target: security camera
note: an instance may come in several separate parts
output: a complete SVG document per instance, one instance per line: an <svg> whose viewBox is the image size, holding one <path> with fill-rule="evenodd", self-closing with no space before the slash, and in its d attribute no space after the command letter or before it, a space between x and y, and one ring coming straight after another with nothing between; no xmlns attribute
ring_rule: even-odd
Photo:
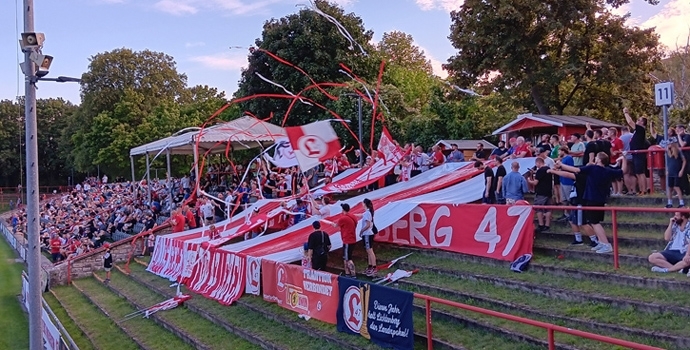
<svg viewBox="0 0 690 350"><path fill-rule="evenodd" d="M22 51L30 50L36 48L40 48L45 40L45 35L42 33L27 32L29 33L21 33L22 39L20 40L20 44Z"/></svg>

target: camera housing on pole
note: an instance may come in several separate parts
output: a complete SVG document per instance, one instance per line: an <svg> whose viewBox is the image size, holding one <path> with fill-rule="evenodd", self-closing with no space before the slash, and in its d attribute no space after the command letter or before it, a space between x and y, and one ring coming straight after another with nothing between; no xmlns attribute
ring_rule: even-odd
<svg viewBox="0 0 690 350"><path fill-rule="evenodd" d="M22 39L18 41L20 42L20 46L23 52L31 51L35 49L38 49L42 47L45 40L45 36L43 33L29 32L21 33Z"/></svg>

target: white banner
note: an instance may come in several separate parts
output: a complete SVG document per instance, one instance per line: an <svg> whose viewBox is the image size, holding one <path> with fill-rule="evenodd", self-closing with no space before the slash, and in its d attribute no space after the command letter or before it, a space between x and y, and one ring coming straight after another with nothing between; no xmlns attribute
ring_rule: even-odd
<svg viewBox="0 0 690 350"><path fill-rule="evenodd" d="M277 167L280 168L288 168L293 167L298 165L297 159L293 150L292 146L290 142L287 137L277 138L275 142L277 144L274 148L272 157L267 154L264 155L265 159L269 161Z"/></svg>
<svg viewBox="0 0 690 350"><path fill-rule="evenodd" d="M249 256L247 256L247 260L246 287L245 293L250 294L256 295L260 295L261 283L261 258L257 258Z"/></svg>
<svg viewBox="0 0 690 350"><path fill-rule="evenodd" d="M60 350L61 336L60 332L51 320L48 314L42 306L41 308L42 314L44 349L49 350ZM22 274L22 295L23 301L27 310L29 309L28 296L29 285L27 280L24 274Z"/></svg>

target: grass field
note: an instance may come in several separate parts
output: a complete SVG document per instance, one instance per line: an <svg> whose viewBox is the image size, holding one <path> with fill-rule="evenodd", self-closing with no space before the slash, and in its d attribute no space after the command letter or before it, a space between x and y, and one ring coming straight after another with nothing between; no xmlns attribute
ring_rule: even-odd
<svg viewBox="0 0 690 350"><path fill-rule="evenodd" d="M23 312L18 297L21 293L21 272L23 268L23 264L15 261L15 254L12 249L4 239L0 239L0 328L6 336L0 337L0 349L28 349L28 336L29 332L28 321L28 316Z"/></svg>

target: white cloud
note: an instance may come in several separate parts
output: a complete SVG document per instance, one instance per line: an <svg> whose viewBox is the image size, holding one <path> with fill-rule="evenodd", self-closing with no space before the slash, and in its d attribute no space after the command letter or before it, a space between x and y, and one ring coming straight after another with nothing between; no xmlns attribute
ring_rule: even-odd
<svg viewBox="0 0 690 350"><path fill-rule="evenodd" d="M198 47L205 46L205 42L197 41L199 42L189 42L185 43L185 47L188 48Z"/></svg>
<svg viewBox="0 0 690 350"><path fill-rule="evenodd" d="M627 3L617 8L614 8L610 7L611 12L616 15L620 16L624 16L630 13L632 8L631 3ZM639 16L633 16L631 13L631 16L626 20L626 24L630 26L639 26L642 21L641 20Z"/></svg>
<svg viewBox="0 0 690 350"><path fill-rule="evenodd" d="M228 71L239 70L247 66L248 62L246 56L233 55L227 54L218 54L216 55L204 55L191 57L189 60L200 64L205 67L214 69L219 70Z"/></svg>
<svg viewBox="0 0 690 350"><path fill-rule="evenodd" d="M181 0L160 0L154 4L154 8L160 11L179 16L189 14L193 14L197 12L197 8L191 5L188 1Z"/></svg>
<svg viewBox="0 0 690 350"><path fill-rule="evenodd" d="M237 0L161 0L154 4L154 8L160 11L179 16L181 15L194 14L201 10L220 11L236 15L241 15L251 13L262 13L272 4L280 2L285 0L265 0L259 1ZM106 0L109 1L123 1L121 0ZM352 0L345 0L346 2Z"/></svg>
<svg viewBox="0 0 690 350"><path fill-rule="evenodd" d="M464 2L464 0L415 0L417 5L423 10L426 11L437 9L441 9L445 11L450 12L454 10L458 10Z"/></svg>
<svg viewBox="0 0 690 350"><path fill-rule="evenodd" d="M419 46L420 50L423 50L426 57L431 63L433 74L442 78L442 79L446 79L448 76L448 72L442 68L443 63L431 55L430 52L422 47L415 43L415 45Z"/></svg>
<svg viewBox="0 0 690 350"><path fill-rule="evenodd" d="M671 49L675 49L676 47L685 45L690 34L690 26L687 21L690 17L690 1L686 0L672 0L663 6L660 12L650 18L642 23L641 27L647 28L652 27L656 27L656 31L660 36L660 42L664 45Z"/></svg>

